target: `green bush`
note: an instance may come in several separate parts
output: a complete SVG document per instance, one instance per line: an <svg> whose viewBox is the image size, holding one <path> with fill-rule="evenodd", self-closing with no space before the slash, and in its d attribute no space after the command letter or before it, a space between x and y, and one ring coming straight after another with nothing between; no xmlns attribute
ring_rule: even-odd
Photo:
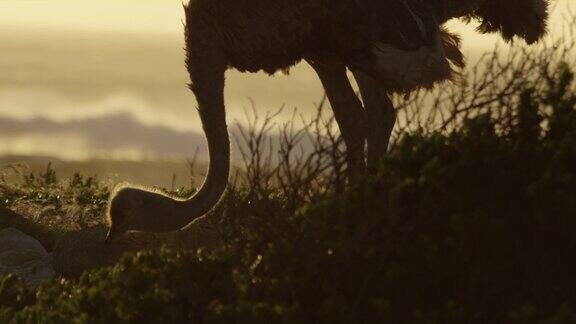
<svg viewBox="0 0 576 324"><path fill-rule="evenodd" d="M174 253L164 249L153 252L143 252L123 258L116 266L84 273L77 282L64 280L48 282L35 290L23 287L14 276L6 276L0 280L0 322L5 323L181 323L227 323L232 320L248 323L267 323L275 318L279 322L286 322L293 311L280 304L272 305L264 301L255 303L243 299L246 295L241 276L236 271L233 265L233 258L204 253L200 249L196 254L188 253Z"/></svg>

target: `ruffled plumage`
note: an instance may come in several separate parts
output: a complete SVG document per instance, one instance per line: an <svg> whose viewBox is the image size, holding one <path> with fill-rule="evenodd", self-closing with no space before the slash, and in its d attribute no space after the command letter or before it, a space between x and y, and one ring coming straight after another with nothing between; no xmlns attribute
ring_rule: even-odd
<svg viewBox="0 0 576 324"><path fill-rule="evenodd" d="M549 0L491 0L485 2L476 10L467 15L467 20L476 19L480 21L480 25L477 30L482 33L499 33L506 41L510 41L515 37L520 37L530 44L534 43L541 39L546 33L547 27Z"/></svg>
<svg viewBox="0 0 576 324"><path fill-rule="evenodd" d="M229 67L244 71L254 72L262 70L271 74L288 69L303 59L309 59L319 55L337 55L350 69L360 69L379 79L392 91L406 92L424 87L428 88L437 82L454 79L458 69L464 66L459 37L442 26L449 18L477 19L481 21L480 32L500 32L506 41L517 35L532 43L545 34L548 0L311 0L192 0L187 10L189 35L194 35L194 28L215 30L219 48L224 51ZM197 40L193 43L201 43L205 40Z"/></svg>

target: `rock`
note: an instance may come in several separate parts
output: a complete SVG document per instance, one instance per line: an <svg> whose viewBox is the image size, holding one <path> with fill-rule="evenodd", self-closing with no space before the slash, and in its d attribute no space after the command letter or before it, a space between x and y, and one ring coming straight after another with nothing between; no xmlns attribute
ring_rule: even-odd
<svg viewBox="0 0 576 324"><path fill-rule="evenodd" d="M31 217L27 217L4 207L0 206L0 229L10 228L14 228L25 233L34 233L34 236L46 249L51 250L54 244L54 233L50 229L46 228L41 225L34 222Z"/></svg>
<svg viewBox="0 0 576 324"><path fill-rule="evenodd" d="M85 271L113 265L126 253L147 249L159 248L165 246L173 250L194 250L201 248L214 249L222 244L219 234L207 220L197 221L185 231L181 231L166 233L150 233L135 231L129 232L117 238L109 245L104 243L108 228L102 225L65 234L56 244L53 253L53 265L57 273L67 278L76 278Z"/></svg>
<svg viewBox="0 0 576 324"><path fill-rule="evenodd" d="M51 256L36 239L14 228L7 228L0 231L0 275L4 275L10 273L16 274L25 282L32 285L38 285L44 280L52 278L55 274L51 264Z"/></svg>
<svg viewBox="0 0 576 324"><path fill-rule="evenodd" d="M108 228L104 226L97 226L89 228L67 233L57 241L53 253L53 262L55 270L62 276L70 278L78 277L84 271L98 268L113 265L119 256L107 245L104 242Z"/></svg>
<svg viewBox="0 0 576 324"><path fill-rule="evenodd" d="M110 244L105 244L105 238L109 228L103 225L97 226L67 233L57 241L53 253L53 262L56 272L61 275L68 278L77 278L85 271L113 265L117 262L122 255L129 252L135 252L144 249L153 248L159 246L154 234L142 233L136 233L122 236Z"/></svg>

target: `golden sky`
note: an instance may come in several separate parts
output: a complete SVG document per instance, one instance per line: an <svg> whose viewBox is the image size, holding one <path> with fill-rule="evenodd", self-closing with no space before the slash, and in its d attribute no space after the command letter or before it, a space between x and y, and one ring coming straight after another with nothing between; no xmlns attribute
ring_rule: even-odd
<svg viewBox="0 0 576 324"><path fill-rule="evenodd" d="M0 0L0 127L12 131L0 130L0 154L36 154L53 155L68 159L83 159L103 154L119 158L136 158L145 153L185 155L195 151L192 145L180 151L177 146L200 129L193 96L186 89L187 77L183 64L182 19L182 1L159 0ZM268 77L262 74L242 74L229 71L227 78L226 98L229 124L243 117L243 107L251 106L248 97L255 100L259 112L276 109L284 105L288 108L297 107L305 114L313 111L314 103L319 101L323 92L317 78L307 65L301 63L287 76ZM492 48L497 41L497 36L476 35L472 27L453 22L450 27L463 35L465 51L471 62L483 52ZM558 0L554 9L553 28L557 34L568 6L576 10L576 0ZM109 134L126 139L112 146ZM178 145L162 145L166 141L175 141L179 140ZM291 117L291 110L287 109L282 118Z"/></svg>

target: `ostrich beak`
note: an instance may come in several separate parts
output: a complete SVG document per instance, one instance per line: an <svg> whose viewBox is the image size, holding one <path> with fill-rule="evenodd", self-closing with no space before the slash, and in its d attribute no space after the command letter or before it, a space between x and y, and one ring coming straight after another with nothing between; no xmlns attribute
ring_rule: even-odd
<svg viewBox="0 0 576 324"><path fill-rule="evenodd" d="M112 239L112 233L111 229L110 229L107 234L104 242L107 246L108 245L111 243Z"/></svg>

